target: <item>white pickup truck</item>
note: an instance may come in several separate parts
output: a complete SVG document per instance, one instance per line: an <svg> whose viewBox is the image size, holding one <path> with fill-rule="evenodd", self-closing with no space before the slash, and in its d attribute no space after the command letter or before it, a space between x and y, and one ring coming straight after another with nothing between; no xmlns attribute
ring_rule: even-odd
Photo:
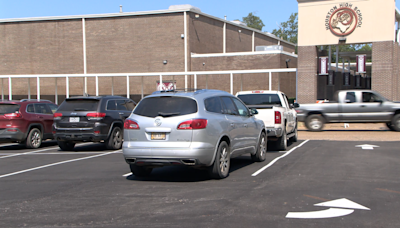
<svg viewBox="0 0 400 228"><path fill-rule="evenodd" d="M277 91L272 91L262 90L260 91L242 91L237 93L236 96L242 100L246 104L248 108L256 108L258 112L255 117L264 121L264 122L268 137L268 141L270 141L272 145L277 150L287 150L287 142L290 138L293 142L297 142L297 114L294 108L300 107L297 103L293 104L289 104L287 96L283 92Z"/></svg>

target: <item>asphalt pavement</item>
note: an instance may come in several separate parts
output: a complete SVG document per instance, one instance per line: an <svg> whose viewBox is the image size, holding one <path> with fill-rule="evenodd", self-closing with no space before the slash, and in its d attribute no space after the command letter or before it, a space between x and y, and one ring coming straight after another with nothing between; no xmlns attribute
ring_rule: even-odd
<svg viewBox="0 0 400 228"><path fill-rule="evenodd" d="M365 141L301 140L291 144L287 152L269 151L265 162L253 163L248 155L232 160L230 174L225 180L210 180L206 171L182 167L167 167L155 169L149 178L137 178L130 173L128 166L124 161L121 151L106 150L102 144L91 143L78 145L73 152L60 151L55 142L46 142L42 148L30 150L16 144L8 145L0 145L0 227L336 227L398 227L400 220L398 213L400 209L400 182L398 176L400 172L399 142Z"/></svg>

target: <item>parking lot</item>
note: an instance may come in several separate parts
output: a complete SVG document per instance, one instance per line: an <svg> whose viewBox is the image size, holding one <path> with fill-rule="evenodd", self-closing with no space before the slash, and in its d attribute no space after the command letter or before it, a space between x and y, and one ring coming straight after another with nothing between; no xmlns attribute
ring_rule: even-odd
<svg viewBox="0 0 400 228"><path fill-rule="evenodd" d="M327 129L319 135L332 135L324 140L300 128L299 135L300 140L289 146L288 152L269 151L265 162L253 163L248 155L233 159L229 177L221 180L210 179L206 171L180 167L168 167L155 169L149 178L137 178L130 173L128 165L124 161L121 150L117 151L107 150L101 143L88 143L78 144L73 152L60 151L56 143L52 141L45 142L40 149L27 149L17 144L0 144L0 227L398 227L400 220L397 213L400 209L399 152L400 142L395 140L380 141L369 138L380 138L383 133L398 137L400 133L384 130L357 130L352 124L349 129ZM356 140L333 140L347 133L356 136Z"/></svg>

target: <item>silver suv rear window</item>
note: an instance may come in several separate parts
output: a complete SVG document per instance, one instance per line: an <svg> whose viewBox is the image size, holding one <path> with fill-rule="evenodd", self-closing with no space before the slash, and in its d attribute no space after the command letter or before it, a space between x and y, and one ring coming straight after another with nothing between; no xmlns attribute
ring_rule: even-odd
<svg viewBox="0 0 400 228"><path fill-rule="evenodd" d="M281 102L278 95L276 94L250 94L246 95L238 95L238 99L239 98L247 105L269 105L282 106Z"/></svg>
<svg viewBox="0 0 400 228"><path fill-rule="evenodd" d="M178 116L191 114L197 112L197 102L191 98L179 97L162 96L160 97L154 97L143 99L134 110L133 113L137 115L149 117L163 116L164 117Z"/></svg>
<svg viewBox="0 0 400 228"><path fill-rule="evenodd" d="M59 106L58 111L96 111L98 110L99 100L91 99L76 99L72 100L66 100Z"/></svg>

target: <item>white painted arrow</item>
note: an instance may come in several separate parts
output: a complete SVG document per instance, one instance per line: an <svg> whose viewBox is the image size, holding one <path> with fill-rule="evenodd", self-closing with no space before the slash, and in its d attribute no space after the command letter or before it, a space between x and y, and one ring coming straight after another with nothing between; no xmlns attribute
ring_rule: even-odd
<svg viewBox="0 0 400 228"><path fill-rule="evenodd" d="M340 199L339 199L316 204L313 206L335 207L337 208L330 208L326 210L309 212L289 212L286 216L286 218L313 219L324 218L330 218L344 216L348 215L354 212L354 209L369 210L371 210L370 209L364 206L344 198Z"/></svg>
<svg viewBox="0 0 400 228"><path fill-rule="evenodd" d="M364 145L358 145L355 147L361 147L362 149L369 150L373 150L375 146L376 147L380 147L379 146L366 144L362 144Z"/></svg>
<svg viewBox="0 0 400 228"><path fill-rule="evenodd" d="M330 209L320 211L308 212L289 212L286 217L286 218L290 218L309 219L328 218L330 218L344 216L348 215L354 212L354 210L348 209L344 209L328 208Z"/></svg>
<svg viewBox="0 0 400 228"><path fill-rule="evenodd" d="M349 200L345 198L341 198L343 199L339 199L325 202L313 205L316 206L333 207L340 208L357 209L366 210L370 210L370 209L364 206Z"/></svg>

